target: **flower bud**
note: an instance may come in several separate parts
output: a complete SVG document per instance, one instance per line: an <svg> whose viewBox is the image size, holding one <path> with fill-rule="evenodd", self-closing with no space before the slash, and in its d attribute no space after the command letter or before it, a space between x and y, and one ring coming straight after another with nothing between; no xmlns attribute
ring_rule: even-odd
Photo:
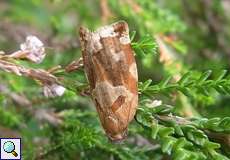
<svg viewBox="0 0 230 160"><path fill-rule="evenodd" d="M26 39L25 43L22 43L20 46L20 50L10 55L10 57L22 59L27 59L35 63L41 63L45 57L45 51L44 44L35 36L29 35L31 36L27 36Z"/></svg>
<svg viewBox="0 0 230 160"><path fill-rule="evenodd" d="M52 84L50 85L45 85L43 88L43 92L46 97L51 97L62 96L64 93L66 89L62 86L57 84Z"/></svg>

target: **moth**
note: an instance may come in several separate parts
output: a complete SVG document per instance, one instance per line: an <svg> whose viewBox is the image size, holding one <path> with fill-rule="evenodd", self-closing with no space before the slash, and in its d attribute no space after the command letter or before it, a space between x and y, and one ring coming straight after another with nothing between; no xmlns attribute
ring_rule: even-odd
<svg viewBox="0 0 230 160"><path fill-rule="evenodd" d="M80 30L80 38L84 68L86 73L86 76L89 82L91 95L100 118L101 124L110 140L115 141L122 141L127 135L127 131L128 125L132 120L135 114L138 102L138 92L137 85L138 79L137 68L129 36L129 31L128 24L122 20L113 24L101 27L94 32L92 32L85 28L81 27Z"/></svg>

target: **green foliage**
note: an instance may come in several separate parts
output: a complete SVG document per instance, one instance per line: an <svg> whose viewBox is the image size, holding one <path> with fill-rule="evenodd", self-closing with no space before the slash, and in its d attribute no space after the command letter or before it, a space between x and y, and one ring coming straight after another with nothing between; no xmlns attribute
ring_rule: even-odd
<svg viewBox="0 0 230 160"><path fill-rule="evenodd" d="M198 127L202 129L207 129L217 132L230 133L230 117L221 118L217 117L218 118L213 118L209 119L205 118L198 118L200 119L196 118L192 119L193 123Z"/></svg>
<svg viewBox="0 0 230 160"><path fill-rule="evenodd" d="M153 40L152 36L148 35L145 36L138 41L136 42L132 42L132 47L135 51L137 53L144 54L142 55L151 54L156 54L157 50L157 45L155 41Z"/></svg>
<svg viewBox="0 0 230 160"><path fill-rule="evenodd" d="M158 84L154 85L151 85L151 80L148 80L144 82L145 83L140 82L139 87L140 92L147 95L159 94L160 93L165 93L169 94L170 92L179 91L189 97L195 97L195 94L202 94L206 96L210 96L210 92L213 90L221 94L227 95L225 94L230 94L230 90L229 85L230 87L230 82L229 78L223 78L226 74L226 70L221 71L219 75L219 76L212 80L210 79L209 78L212 72L211 70L209 70L199 75L201 76L194 75L191 71L184 74L178 81L172 83L169 81L173 78L169 77L162 81Z"/></svg>
<svg viewBox="0 0 230 160"><path fill-rule="evenodd" d="M94 159L101 159L101 157L105 158L110 155L116 158L123 160L136 159L134 160L143 159L149 159L145 155L145 149L138 148L134 146L135 147L129 148L132 146L124 145L114 145L110 143L102 133L95 125L87 123L83 121L79 121L83 118L93 119L97 118L95 112L82 111L78 110L70 110L63 113L66 116L64 125L59 130L55 132L54 139L54 144L47 146L45 150L40 157L40 158L52 156L57 156L58 153L60 157L71 159L71 155L74 153L79 155L79 158L86 159L85 155L91 154L95 154L98 152L105 154L99 157ZM56 153L61 150L63 152ZM62 154L65 153L65 155Z"/></svg>
<svg viewBox="0 0 230 160"><path fill-rule="evenodd" d="M8 111L6 109L0 108L0 114L1 120L0 124L6 127L15 128L19 127L20 125L21 118L14 112Z"/></svg>
<svg viewBox="0 0 230 160"><path fill-rule="evenodd" d="M181 160L194 159L200 160L201 159L228 159L228 158L218 153L217 150L221 146L217 143L211 142L208 138L204 131L200 129L209 129L215 131L218 129L218 125L212 128L210 128L211 124L213 124L213 120L209 120L209 123L201 122L198 125L198 122L194 123L193 121L189 121L179 117L173 116L170 112L172 109L172 107L167 105L162 105L154 107L148 104L146 104L138 109L137 120L144 128L148 129L151 133L151 138L158 140L161 145L162 152L172 155L172 158L176 160L181 159ZM226 118L219 123L224 121L225 125L230 118ZM210 126L208 127L208 123Z"/></svg>

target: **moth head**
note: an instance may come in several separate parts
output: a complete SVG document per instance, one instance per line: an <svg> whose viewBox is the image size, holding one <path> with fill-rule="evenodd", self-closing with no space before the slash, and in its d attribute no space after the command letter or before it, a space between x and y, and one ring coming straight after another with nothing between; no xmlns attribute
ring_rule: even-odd
<svg viewBox="0 0 230 160"><path fill-rule="evenodd" d="M111 134L113 135L108 134L108 136L109 140L113 142L114 143L119 143L123 141L125 138L126 140L127 134L127 129L122 132L117 134Z"/></svg>
<svg viewBox="0 0 230 160"><path fill-rule="evenodd" d="M123 140L127 137L127 126L125 126L125 124L120 122L116 119L113 117L112 117L109 116L105 118L105 122L103 126L104 126L105 131L109 139L113 142L119 142Z"/></svg>

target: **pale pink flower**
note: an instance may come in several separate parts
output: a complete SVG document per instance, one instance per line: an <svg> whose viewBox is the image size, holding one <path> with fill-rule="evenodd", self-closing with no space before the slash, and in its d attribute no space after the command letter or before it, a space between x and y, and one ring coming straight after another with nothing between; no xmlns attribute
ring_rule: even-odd
<svg viewBox="0 0 230 160"><path fill-rule="evenodd" d="M64 93L66 89L62 86L55 83L50 85L45 85L43 88L43 92L46 97L51 97L62 96Z"/></svg>
<svg viewBox="0 0 230 160"><path fill-rule="evenodd" d="M22 59L27 59L35 63L41 63L45 57L45 48L43 43L35 36L34 36L31 35L26 37L26 41L20 45L20 50L10 55L10 57Z"/></svg>
<svg viewBox="0 0 230 160"><path fill-rule="evenodd" d="M162 101L160 100L154 100L147 106L150 108L152 108L162 105Z"/></svg>

